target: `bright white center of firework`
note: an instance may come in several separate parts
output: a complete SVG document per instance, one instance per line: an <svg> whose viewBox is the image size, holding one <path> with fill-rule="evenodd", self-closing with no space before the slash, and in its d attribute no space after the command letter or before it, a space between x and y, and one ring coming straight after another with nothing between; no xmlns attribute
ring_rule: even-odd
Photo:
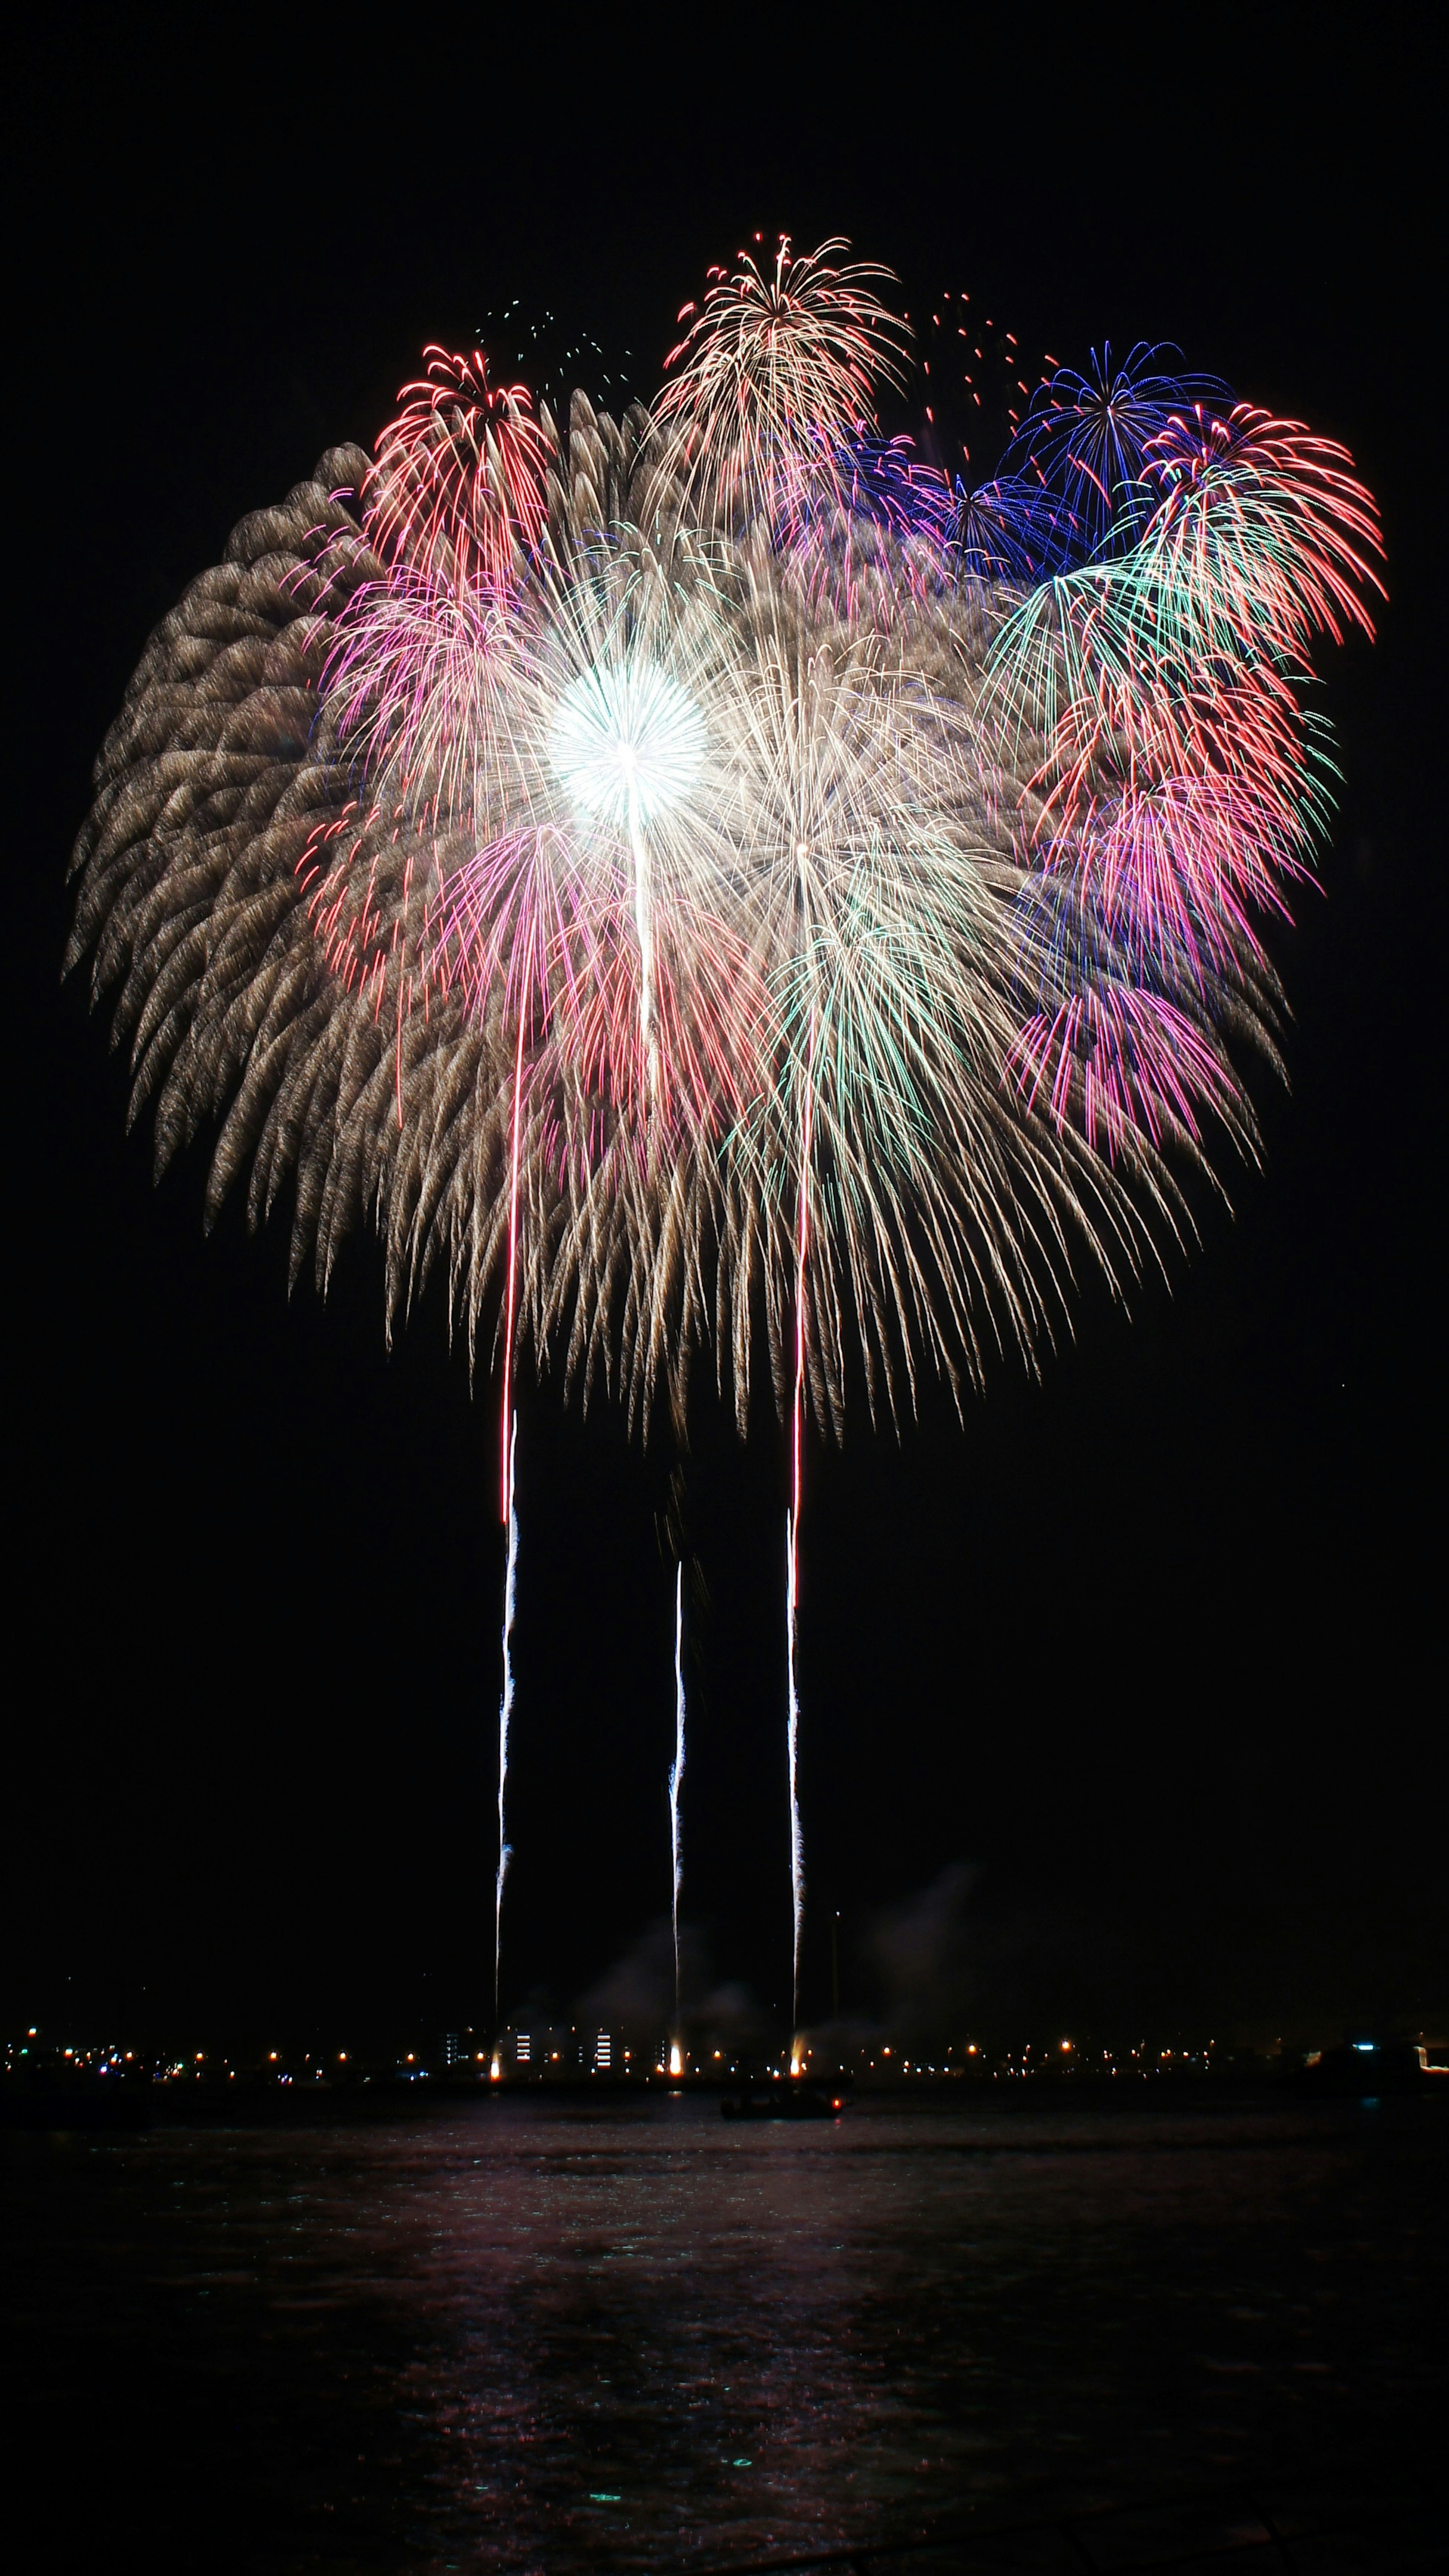
<svg viewBox="0 0 1449 2576"><path fill-rule="evenodd" d="M571 683L560 699L551 734L550 751L553 770L582 815L623 829L647 823L685 798L697 779L704 753L704 728L699 712L687 693L654 663L641 661L591 667Z"/></svg>

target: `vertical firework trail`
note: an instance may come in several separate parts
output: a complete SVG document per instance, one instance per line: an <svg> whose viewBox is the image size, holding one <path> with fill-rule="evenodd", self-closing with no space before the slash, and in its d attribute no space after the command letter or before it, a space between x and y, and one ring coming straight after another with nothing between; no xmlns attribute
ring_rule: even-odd
<svg viewBox="0 0 1449 2576"><path fill-rule="evenodd" d="M499 1716L498 1799L498 1857L495 1902L494 2038L499 2026L501 1966L501 1924L505 1879L512 1851L506 1839L505 1806L509 1730L514 1693L511 1651L516 1599L518 1528L513 1479L517 1421L515 1416L507 1449L507 1516L508 1538L503 1636L503 1684Z"/></svg>
<svg viewBox="0 0 1449 2576"><path fill-rule="evenodd" d="M502 1518L505 1526L510 1524L513 1506L513 1472L512 1441L517 1429L510 1410L516 1299L520 1121L521 1115L523 1058L526 1015L520 1003L512 1104L508 1246L508 1269L504 1342L501 1441Z"/></svg>
<svg viewBox="0 0 1449 2576"><path fill-rule="evenodd" d="M499 1718L498 1797L498 1857L495 1900L494 2032L498 2029L501 1980L501 1920L506 1871L511 1852L506 1839L505 1818L508 1742L514 1692L511 1647L515 1610L518 1535L515 1490L516 1415L511 1406L516 1294L520 1124L526 1014L520 1005L512 1105L508 1261L501 1438L502 1458L502 1517L508 1534L502 1647L503 1681Z"/></svg>
<svg viewBox="0 0 1449 2576"><path fill-rule="evenodd" d="M799 2070L800 2057L798 2028L799 1976L804 1897L804 1864L803 1839L798 1800L797 1769L799 1709L795 1664L797 1559L797 1525L793 1511L787 1511L786 1537L788 1710L787 1737L790 1805L792 1898L793 1904L792 2001L792 2073Z"/></svg>
<svg viewBox="0 0 1449 2576"><path fill-rule="evenodd" d="M792 1500L787 1515L787 1743L789 1779L793 1921L792 1984L792 2072L798 2071L801 2061L799 2037L799 1983L805 1888L803 1837L798 1796L798 1753L799 1707L796 1666L799 1522L801 1505L803 1414L806 1354L805 1286L808 1249L809 1186L813 1136L813 1065L816 1031L815 1007L812 1002L803 1106L796 1253L795 1306L795 1365L792 1416Z"/></svg>
<svg viewBox="0 0 1449 2576"><path fill-rule="evenodd" d="M677 1567L675 1667L676 1691L676 1726L675 1757L669 1775L672 1871L672 1908L675 1990L674 2028L672 2056L680 2051L681 1984L679 1934L679 1905L682 1883L682 1855L680 1800L685 1768L686 1740L686 1707L682 1659L682 1560Z"/></svg>

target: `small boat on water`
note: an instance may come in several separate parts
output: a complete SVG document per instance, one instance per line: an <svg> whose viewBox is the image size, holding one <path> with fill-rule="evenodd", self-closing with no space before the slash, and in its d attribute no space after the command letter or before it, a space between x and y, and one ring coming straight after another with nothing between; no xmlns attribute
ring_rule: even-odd
<svg viewBox="0 0 1449 2576"><path fill-rule="evenodd" d="M847 2107L849 2096L844 2086L832 2087L797 2078L748 2084L723 2096L720 2106L721 2116L728 2120L833 2119Z"/></svg>

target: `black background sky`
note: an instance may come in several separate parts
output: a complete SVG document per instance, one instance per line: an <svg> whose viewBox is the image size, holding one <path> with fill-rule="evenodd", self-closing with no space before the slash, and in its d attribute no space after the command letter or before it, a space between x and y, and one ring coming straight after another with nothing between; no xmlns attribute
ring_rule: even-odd
<svg viewBox="0 0 1449 2576"><path fill-rule="evenodd" d="M872 1926L960 1861L973 1865L960 1928L972 2013L1002 2032L1066 2014L1272 2031L1365 2016L1416 2022L1449 2004L1443 1849L1441 1090L1444 955L1440 606L1432 480L1430 214L1416 113L1428 67L1379 15L1338 55L1328 21L1218 12L1165 51L1161 19L1060 38L1044 17L989 43L878 22L877 40L730 22L707 59L631 20L543 40L526 71L485 34L445 42L432 17L388 40L303 12L140 40L117 19L68 21L20 62L23 230L12 236L12 803L8 845L11 1503L3 2013L157 2029L433 2026L487 2014L502 1537L495 1516L496 1388L470 1389L435 1294L388 1358L376 1248L357 1242L324 1309L309 1286L286 1298L284 1228L202 1236L203 1149L152 1185L147 1134L125 1135L126 1076L79 981L59 988L67 863L96 749L150 628L249 508L283 493L334 439L372 435L427 339L466 346L490 307L554 308L635 357L635 390L651 392L679 304L751 231L841 232L900 271L910 303L963 284L1026 342L1081 361L1094 342L1167 337L1251 396L1347 440L1384 506L1392 598L1378 641L1325 659L1347 780L1323 885L1277 948L1294 1008L1288 1095L1258 1085L1266 1165L1231 1175L1232 1217L1195 1188L1202 1248L1120 1312L1092 1292L1039 1387L1005 1364L963 1428L937 1403L899 1445L855 1422L844 1454L810 1451L802 1581L803 1782L812 1904L806 2008L824 2006L828 1913L843 1909L847 2001L867 2002ZM584 1993L666 1910L672 1574L657 1532L673 1452L640 1454L605 1407L583 1424L555 1386L522 1393L520 1608L506 1995ZM762 1416L747 1446L701 1401L686 1476L693 1567L687 1901L699 1971L788 2004L789 1916L783 1727L783 1438Z"/></svg>

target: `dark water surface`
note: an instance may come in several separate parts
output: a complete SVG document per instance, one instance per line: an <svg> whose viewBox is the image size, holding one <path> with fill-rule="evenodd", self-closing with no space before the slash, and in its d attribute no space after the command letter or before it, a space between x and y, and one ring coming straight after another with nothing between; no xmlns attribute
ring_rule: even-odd
<svg viewBox="0 0 1449 2576"><path fill-rule="evenodd" d="M570 2109L511 2101L397 2127L4 2138L16 2391L7 2410L30 2463L65 2461L48 2510L55 2541L139 2543L156 2567L227 2569L701 2566L909 2531L946 2510L1005 2516L1047 2504L1121 2500L1385 2444L1429 2443L1442 2405L1446 2122L1421 2105L1147 2111L895 2109L862 2102L835 2125L730 2127L698 2100Z"/></svg>

